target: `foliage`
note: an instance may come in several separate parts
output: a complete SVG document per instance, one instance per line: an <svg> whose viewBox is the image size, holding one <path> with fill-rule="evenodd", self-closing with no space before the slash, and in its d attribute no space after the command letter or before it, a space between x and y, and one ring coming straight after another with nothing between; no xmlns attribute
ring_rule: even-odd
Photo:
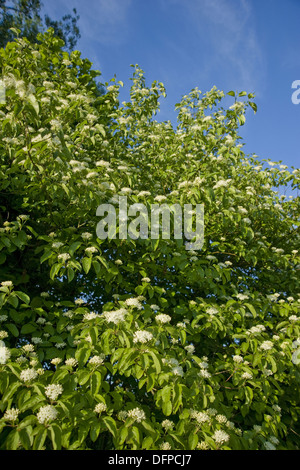
<svg viewBox="0 0 300 470"><path fill-rule="evenodd" d="M177 104L178 125L156 120L160 97L165 95L164 85L158 81L147 87L143 71L135 65L129 102L119 103L120 82L106 83L106 95L98 95L92 64L77 51L69 53L62 49L63 43L49 29L35 46L20 38L0 51L1 71L6 90L6 102L0 106L1 132L0 227L0 372L0 449L245 449L299 449L299 306L299 196L281 197L282 188L299 188L299 170L289 171L283 164L257 160L255 155L245 156L239 132L249 106L256 111L253 94L218 91L215 87L203 95L196 87ZM155 202L205 204L205 239L202 251L188 252L182 240L98 239L96 207L126 193L129 203L142 202L148 206Z"/></svg>
<svg viewBox="0 0 300 470"><path fill-rule="evenodd" d="M65 47L69 50L73 50L80 36L79 28L77 23L79 19L76 9L73 9L73 16L69 14L64 15L61 20L53 20L46 14L43 19L41 15L41 10L43 5L40 0L13 0L13 2L8 2L5 0L0 0L0 47L5 47L8 42L14 40L18 29L21 37L25 37L32 42L36 41L38 33L42 32L49 28L53 28L56 36L62 39L65 43Z"/></svg>

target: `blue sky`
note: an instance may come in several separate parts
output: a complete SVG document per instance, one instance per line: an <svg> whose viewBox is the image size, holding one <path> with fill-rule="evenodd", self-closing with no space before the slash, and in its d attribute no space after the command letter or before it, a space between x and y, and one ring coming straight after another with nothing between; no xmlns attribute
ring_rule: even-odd
<svg viewBox="0 0 300 470"><path fill-rule="evenodd" d="M114 75L125 83L120 100L128 98L132 69L129 64L137 64L144 70L148 85L154 80L162 81L166 87L167 97L160 100L161 104L160 120L170 120L176 122L175 104L196 85L204 94L215 85L226 93L231 90L255 92L258 111L256 115L249 110L246 123L241 132L245 145L244 152L257 154L260 159L271 159L299 169L300 155L300 104L296 105L292 103L292 83L300 78L300 0L219 0L84 0L44 0L44 9L51 17L57 19L76 8L80 17L79 24L81 36L76 48L93 63L93 67L102 72L101 82L109 81Z"/></svg>

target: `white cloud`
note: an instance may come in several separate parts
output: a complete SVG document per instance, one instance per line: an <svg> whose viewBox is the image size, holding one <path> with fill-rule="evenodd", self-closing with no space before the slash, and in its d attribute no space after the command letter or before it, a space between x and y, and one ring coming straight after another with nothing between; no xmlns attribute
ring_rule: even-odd
<svg viewBox="0 0 300 470"><path fill-rule="evenodd" d="M214 52L206 69L210 69L214 74L218 70L225 72L228 80L241 91L241 89L251 92L259 92L263 86L265 71L263 52L260 46L255 28L255 23L250 4L248 0L241 0L237 3L236 0L188 0L186 4L189 9L191 16L197 24L199 34L203 33L203 26L205 26L205 31L209 36L207 39Z"/></svg>
<svg viewBox="0 0 300 470"><path fill-rule="evenodd" d="M45 9L50 17L60 17L67 13L72 13L72 9L76 8L77 12L80 16L79 25L81 36L83 40L91 40L99 44L117 44L121 42L128 33L128 12L133 0L90 0L87 2L82 2L82 0L74 0L71 2L68 0L52 0L49 4L45 5Z"/></svg>

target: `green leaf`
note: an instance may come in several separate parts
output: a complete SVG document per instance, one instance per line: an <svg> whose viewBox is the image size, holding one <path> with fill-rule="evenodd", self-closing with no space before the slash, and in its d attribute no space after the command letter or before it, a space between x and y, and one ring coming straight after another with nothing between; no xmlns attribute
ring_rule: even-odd
<svg viewBox="0 0 300 470"><path fill-rule="evenodd" d="M102 419L103 422L107 428L116 440L117 436L117 429L116 424L114 419L108 416L103 416Z"/></svg>
<svg viewBox="0 0 300 470"><path fill-rule="evenodd" d="M92 395L96 395L98 393L101 386L102 378L101 373L98 371L94 371L91 376L90 379L90 388Z"/></svg>
<svg viewBox="0 0 300 470"><path fill-rule="evenodd" d="M32 432L32 428L31 426L27 426L27 427L21 429L19 433L20 437L21 443L25 450L30 450L32 446L33 439Z"/></svg>
<svg viewBox="0 0 300 470"><path fill-rule="evenodd" d="M23 292L19 291L15 291L15 293L19 298L20 299L25 303L28 304L30 303L30 297L28 295Z"/></svg>
<svg viewBox="0 0 300 470"><path fill-rule="evenodd" d="M156 369L156 373L159 374L161 371L161 363L159 358L153 351L149 351L148 354L150 354L152 358Z"/></svg>
<svg viewBox="0 0 300 470"><path fill-rule="evenodd" d="M54 450L60 450L61 448L61 434L62 434L60 426L55 423L54 423L49 426L50 436Z"/></svg>
<svg viewBox="0 0 300 470"><path fill-rule="evenodd" d="M81 262L84 270L86 274L88 273L91 267L92 259L92 257L84 257Z"/></svg>
<svg viewBox="0 0 300 470"><path fill-rule="evenodd" d="M33 450L42 450L43 447L47 436L47 428L43 426L39 428L34 439L33 446Z"/></svg>

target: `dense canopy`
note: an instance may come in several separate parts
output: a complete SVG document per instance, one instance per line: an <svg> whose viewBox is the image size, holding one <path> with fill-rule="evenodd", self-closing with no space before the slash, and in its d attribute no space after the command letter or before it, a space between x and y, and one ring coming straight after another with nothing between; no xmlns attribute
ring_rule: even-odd
<svg viewBox="0 0 300 470"><path fill-rule="evenodd" d="M218 91L215 87L204 94L196 87L176 105L177 124L157 120L160 97L167 95L162 83L155 81L148 87L143 70L134 65L129 102L119 103L119 89L123 84L114 78L106 86L106 93L98 96L96 78L100 73L78 51L66 52L61 41L49 29L34 45L24 38L13 41L0 51L0 66L5 99L0 106L0 322L0 449L213 449L299 449L300 311L299 169L290 170L281 162L262 161L255 155L245 155L240 132L248 111L256 110L253 94ZM129 204L142 203L150 210L152 204L204 204L204 242L201 250L187 250L184 239L97 238L98 206L109 202L118 209L119 196L126 196Z"/></svg>

